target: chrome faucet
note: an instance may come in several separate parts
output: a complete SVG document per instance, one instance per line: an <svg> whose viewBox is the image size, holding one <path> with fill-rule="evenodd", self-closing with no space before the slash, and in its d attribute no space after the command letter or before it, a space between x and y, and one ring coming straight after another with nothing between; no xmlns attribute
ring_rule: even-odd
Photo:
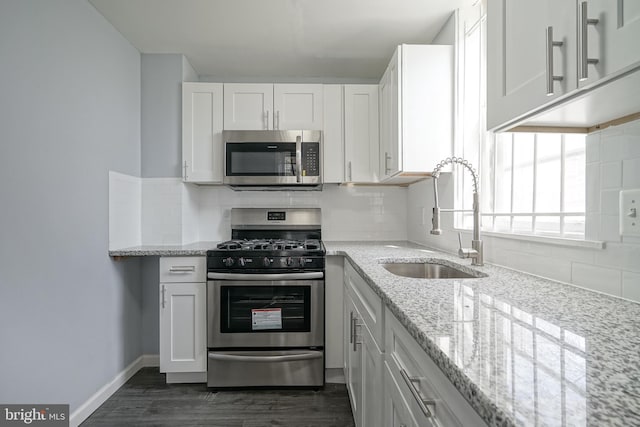
<svg viewBox="0 0 640 427"><path fill-rule="evenodd" d="M449 157L438 163L432 173L435 203L433 210L432 227L431 234L436 235L442 234L440 227L440 212L473 212L474 218L472 248L463 248L461 233L458 233L459 247L458 254L460 258L472 258L472 265L479 266L483 266L483 243L480 237L480 214L478 184L478 177L476 171L468 161L457 157ZM473 180L473 210L449 209L441 209L439 206L437 184L441 171L447 164L458 164L463 166L471 173Z"/></svg>

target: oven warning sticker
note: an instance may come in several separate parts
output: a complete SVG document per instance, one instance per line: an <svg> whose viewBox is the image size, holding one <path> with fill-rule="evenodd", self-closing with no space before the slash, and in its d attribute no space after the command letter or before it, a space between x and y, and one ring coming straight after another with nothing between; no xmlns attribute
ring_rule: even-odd
<svg viewBox="0 0 640 427"><path fill-rule="evenodd" d="M265 309L252 309L252 330L282 329L282 321L281 308L269 308Z"/></svg>

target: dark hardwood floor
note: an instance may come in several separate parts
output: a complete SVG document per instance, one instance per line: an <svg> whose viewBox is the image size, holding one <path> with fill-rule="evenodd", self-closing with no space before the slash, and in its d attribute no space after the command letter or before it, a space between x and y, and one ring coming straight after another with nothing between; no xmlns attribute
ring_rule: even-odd
<svg viewBox="0 0 640 427"><path fill-rule="evenodd" d="M81 426L199 426L222 427L264 427L268 426L289 427L343 427L354 426L350 405L345 384L328 384L321 390L255 390L210 392L204 384L165 384L165 374L160 374L158 368L144 368L137 373L84 422Z"/></svg>

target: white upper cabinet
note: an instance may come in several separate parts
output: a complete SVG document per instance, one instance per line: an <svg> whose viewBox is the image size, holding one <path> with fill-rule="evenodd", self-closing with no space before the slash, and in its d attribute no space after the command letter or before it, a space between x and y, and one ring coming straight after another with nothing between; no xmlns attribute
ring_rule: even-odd
<svg viewBox="0 0 640 427"><path fill-rule="evenodd" d="M224 130L273 130L273 84L224 84Z"/></svg>
<svg viewBox="0 0 640 427"><path fill-rule="evenodd" d="M221 183L223 171L222 149L223 111L223 85L218 83L183 83L182 112L182 140L183 178L184 182L205 183Z"/></svg>
<svg viewBox="0 0 640 427"><path fill-rule="evenodd" d="M619 81L621 75L640 66L640 49L636 46L640 36L640 2L633 0L544 0L538 1L514 0L488 0L487 19L487 129L505 130L516 125L588 127L637 112L638 104L631 95L626 102L618 94L638 93L638 76L632 73Z"/></svg>
<svg viewBox="0 0 640 427"><path fill-rule="evenodd" d="M512 118L526 113L539 106L549 102L576 87L575 34L576 29L574 7L572 0L543 0L539 1L517 0L512 1L490 0L488 7L487 38L488 42L487 75L487 92L490 101L488 107L488 128L492 128Z"/></svg>
<svg viewBox="0 0 640 427"><path fill-rule="evenodd" d="M323 84L277 84L273 86L274 100L274 129L283 130L322 130L323 126Z"/></svg>
<svg viewBox="0 0 640 427"><path fill-rule="evenodd" d="M387 183L409 183L426 176L440 160L452 155L453 101L453 50L451 46L437 45L399 45L379 85L380 101L380 147L378 168L381 180Z"/></svg>
<svg viewBox="0 0 640 427"><path fill-rule="evenodd" d="M602 78L626 69L637 64L640 60L640 49L638 45L640 38L640 2L636 0L590 0L578 2L578 31L582 31L583 26L587 31L584 40L584 54L579 49L578 54L579 66L581 61L599 62L592 64L588 64L587 74L581 76L580 86L584 86Z"/></svg>
<svg viewBox="0 0 640 427"><path fill-rule="evenodd" d="M341 183L345 181L344 140L344 114L343 91L343 85L337 84L324 85L323 102L323 176L324 183Z"/></svg>
<svg viewBox="0 0 640 427"><path fill-rule="evenodd" d="M378 161L379 139L378 114L378 85L344 85L344 156L345 178L346 182L369 183L378 181Z"/></svg>
<svg viewBox="0 0 640 427"><path fill-rule="evenodd" d="M224 130L321 130L323 125L322 115L323 111L322 92L323 94L322 84L224 84Z"/></svg>

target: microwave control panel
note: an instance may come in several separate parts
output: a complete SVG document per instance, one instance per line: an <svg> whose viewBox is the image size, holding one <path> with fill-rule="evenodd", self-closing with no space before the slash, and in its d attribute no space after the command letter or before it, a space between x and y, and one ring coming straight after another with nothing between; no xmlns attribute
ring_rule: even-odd
<svg viewBox="0 0 640 427"><path fill-rule="evenodd" d="M303 175L308 176L319 176L320 160L320 144L316 143L302 143L302 167Z"/></svg>

